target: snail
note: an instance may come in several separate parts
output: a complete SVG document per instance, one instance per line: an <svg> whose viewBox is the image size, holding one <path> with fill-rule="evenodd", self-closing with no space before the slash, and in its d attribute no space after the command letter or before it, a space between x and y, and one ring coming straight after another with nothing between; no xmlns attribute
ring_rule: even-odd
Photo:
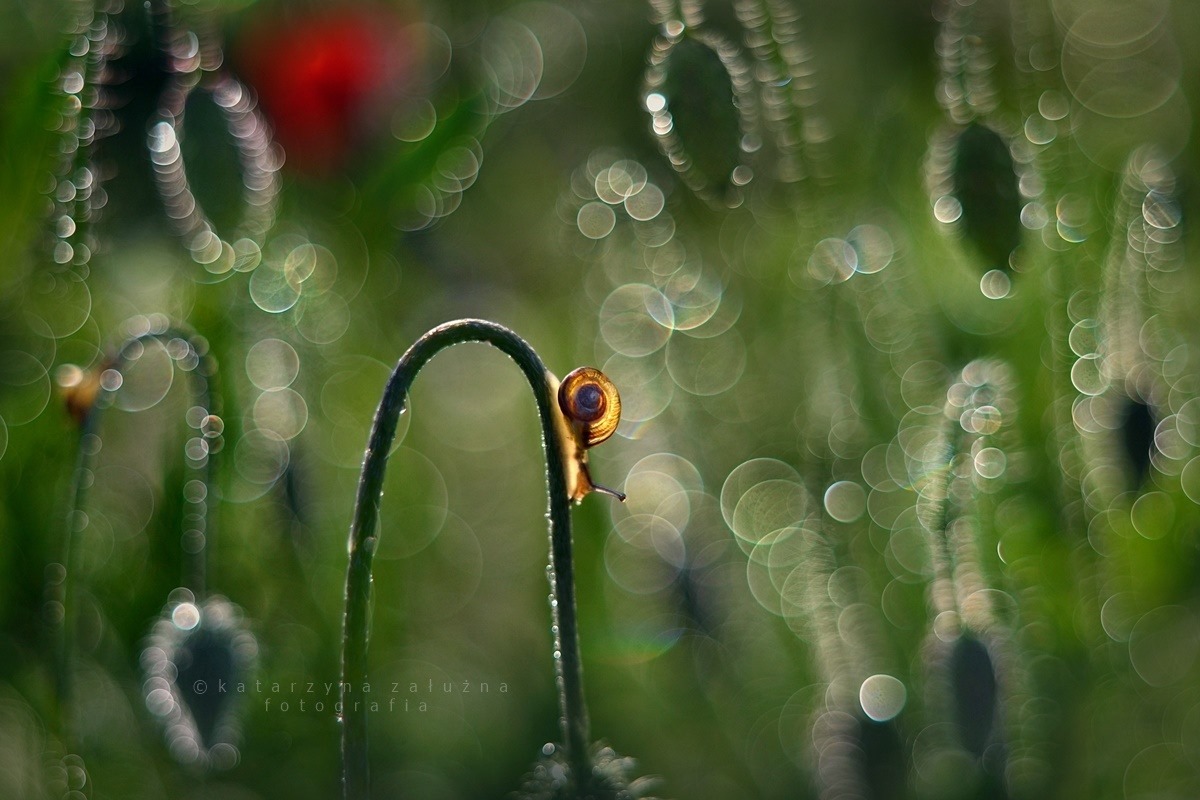
<svg viewBox="0 0 1200 800"><path fill-rule="evenodd" d="M552 391L556 396L559 413L557 419L561 427L568 495L572 501L578 502L592 491L599 491L624 501L626 496L618 491L593 483L588 470L586 450L605 441L613 435L620 420L621 407L619 394L615 386L600 370L590 367L580 367L567 374L560 384L552 374L548 376Z"/></svg>
<svg viewBox="0 0 1200 800"><path fill-rule="evenodd" d="M101 375L108 366L107 362L96 369L86 370L74 365L65 365L58 370L57 378L58 390L68 413L78 426L83 427L95 404L101 389Z"/></svg>

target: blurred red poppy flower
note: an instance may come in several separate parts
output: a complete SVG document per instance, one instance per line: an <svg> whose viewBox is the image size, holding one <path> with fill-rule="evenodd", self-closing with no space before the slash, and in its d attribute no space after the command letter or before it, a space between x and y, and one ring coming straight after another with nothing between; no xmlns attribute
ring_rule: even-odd
<svg viewBox="0 0 1200 800"><path fill-rule="evenodd" d="M259 96L261 106L273 124L277 141L284 147L289 167L312 173L323 173L339 167L363 140L382 126L417 82L423 46L419 26L410 25L403 12L379 5L337 4L278 21L278 17L251 22L241 38L237 52L240 71Z"/></svg>

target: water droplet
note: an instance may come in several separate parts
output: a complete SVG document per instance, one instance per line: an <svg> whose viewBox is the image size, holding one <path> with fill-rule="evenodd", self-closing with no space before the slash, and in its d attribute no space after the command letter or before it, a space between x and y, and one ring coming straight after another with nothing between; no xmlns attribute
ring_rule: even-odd
<svg viewBox="0 0 1200 800"><path fill-rule="evenodd" d="M593 201L582 206L577 214L576 223L580 232L589 239L601 239L611 233L615 226L616 220L616 215L610 206L603 202Z"/></svg>
<svg viewBox="0 0 1200 800"><path fill-rule="evenodd" d="M860 484L850 481L840 481L829 486L824 495L824 503L826 511L833 520L845 523L852 522L860 518L865 511L866 505L866 493Z"/></svg>
<svg viewBox="0 0 1200 800"><path fill-rule="evenodd" d="M876 674L863 681L859 693L860 704L865 714L873 721L882 722L890 720L897 716L903 708L907 698L907 694L904 684L895 677L884 674Z"/></svg>

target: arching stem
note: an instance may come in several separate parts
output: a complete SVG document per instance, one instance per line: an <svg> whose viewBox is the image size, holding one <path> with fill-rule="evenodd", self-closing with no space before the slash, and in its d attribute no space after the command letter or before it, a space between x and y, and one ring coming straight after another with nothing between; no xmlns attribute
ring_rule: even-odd
<svg viewBox="0 0 1200 800"><path fill-rule="evenodd" d="M87 517L82 513L92 481L96 456L100 450L98 433L103 410L110 405L121 384L107 384L103 374L111 369L120 375L140 355L145 341L158 341L175 361L193 352L198 359L190 371L193 404L204 410L206 418L219 418L220 410L216 388L216 362L208 353L207 343L194 332L181 326L156 322L125 340L95 372L68 389L68 406L80 423L80 444L72 481L63 542L63 614L56 642L57 688L66 743L69 749L74 749L71 715L74 632L77 614L78 579L73 574L77 569L79 535L87 529ZM189 469L199 472L206 490L203 498L194 499L190 494L186 502L198 507L189 530L199 534L197 547L185 549L182 580L202 599L205 591L207 546L212 536L212 509L218 499L215 489L215 447L210 444L201 465L190 465ZM205 420L199 425L206 440L216 440L220 435L220 428L204 430ZM176 341L182 341L188 349L181 353L171 352Z"/></svg>
<svg viewBox="0 0 1200 800"><path fill-rule="evenodd" d="M552 610L563 743L577 788L584 789L591 781L587 712L584 700L577 627L570 518L562 429L548 371L535 351L514 332L494 322L467 319L446 323L427 332L401 357L387 384L375 416L360 476L349 542L341 684L342 720L343 794L345 800L364 800L370 792L365 703L355 694L367 680L367 648L370 629L371 569L378 538L378 515L388 455L413 380L422 367L440 351L464 342L485 342L504 352L520 367L534 393L541 422L549 500L550 569L553 597Z"/></svg>

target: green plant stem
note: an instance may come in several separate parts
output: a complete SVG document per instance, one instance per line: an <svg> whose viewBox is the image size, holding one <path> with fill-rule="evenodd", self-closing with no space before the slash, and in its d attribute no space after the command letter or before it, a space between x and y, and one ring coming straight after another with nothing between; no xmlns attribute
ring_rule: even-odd
<svg viewBox="0 0 1200 800"><path fill-rule="evenodd" d="M73 222L72 232L60 236L56 230L55 240L71 245L71 257L55 271L62 273L71 273L76 280L85 280L92 251L91 230L102 210L92 199L99 193L102 171L95 169L94 158L97 142L109 132L102 123L102 117L97 114L104 92L103 77L112 53L110 14L88 3L78 3L73 7L77 17L75 24L76 32L71 38L61 71L65 75L78 73L82 78L83 89L72 93L66 91L61 80L56 85L61 95L72 94L78 104L62 103L62 115L71 120L69 136L73 138L73 147L64 147L62 152L72 154L60 161L52 175L56 182L71 181L78 184L84 171L90 170L90 183L86 188L78 186L68 200L58 202L50 219L56 223L65 216ZM87 51L79 56L71 56L68 51L82 40L86 45Z"/></svg>
<svg viewBox="0 0 1200 800"><path fill-rule="evenodd" d="M975 442L988 438L990 434L968 431L963 427L962 416L965 410L951 404L951 393L955 385L964 381L965 368L952 381L948 389L945 416L944 459L939 467L937 495L929 530L933 536L934 581L945 581L952 590L954 601L952 608L935 608L935 613L950 610L962 612L958 606L960 547L951 528L957 519L971 516L980 519L980 502L982 495L973 478L955 475L955 462L960 455L971 454ZM960 500L956 488L960 480L971 483L968 496ZM988 381L989 386L996 388L996 382ZM977 560L977 552L968 560ZM972 552L978 546L971 544ZM971 407L978 407L972 400Z"/></svg>
<svg viewBox="0 0 1200 800"><path fill-rule="evenodd" d="M70 720L73 687L71 677L78 584L73 574L78 560L78 534L87 528L80 513L87 502L87 493L93 479L93 468L99 448L90 446L90 437L97 437L103 410L108 407L119 388L108 390L102 386L81 423L80 444L72 481L63 544L63 616L57 640L57 688L66 742L69 749L73 749L73 727ZM215 389L216 363L195 333L180 326L164 327L128 337L101 368L122 372L138 354L145 341L157 341L165 346L177 339L184 341L198 357L198 365L190 372L193 391L192 398L210 414L219 416L220 410ZM203 468L202 479L207 490L203 514L205 545L184 557L184 584L195 588L199 597L203 597L206 574L206 556L212 533L212 508L219 499L215 490L215 454L211 447Z"/></svg>
<svg viewBox="0 0 1200 800"><path fill-rule="evenodd" d="M951 610L958 611L955 591L956 553L950 542L950 527L960 511L954 501L955 479L954 471L956 458L968 449L969 436L962 426L958 414L947 414L944 456L936 465L936 480L938 484L933 516L929 520L929 530L933 537L932 549L935 586L939 582L945 582L955 600L952 608L933 608L934 614ZM961 373L951 381L951 387L961 379ZM934 603L939 602L936 589L933 596ZM947 409L951 407L947 400Z"/></svg>
<svg viewBox="0 0 1200 800"><path fill-rule="evenodd" d="M575 780L580 787L590 783L591 767L588 746L588 718L583 694L574 587L570 509L560 429L556 424L556 402L545 366L534 350L511 330L492 322L468 319L446 323L427 332L401 357L387 384L375 416L360 477L349 542L349 560L347 572L341 685L342 717L343 797L347 800L362 800L370 795L366 711L353 694L367 681L367 652L370 624L372 558L377 548L377 523L388 456L413 380L422 367L443 349L465 342L480 342L492 345L510 357L520 367L534 393L541 421L549 500L551 580L553 595L552 611L555 634L555 660L564 748Z"/></svg>

